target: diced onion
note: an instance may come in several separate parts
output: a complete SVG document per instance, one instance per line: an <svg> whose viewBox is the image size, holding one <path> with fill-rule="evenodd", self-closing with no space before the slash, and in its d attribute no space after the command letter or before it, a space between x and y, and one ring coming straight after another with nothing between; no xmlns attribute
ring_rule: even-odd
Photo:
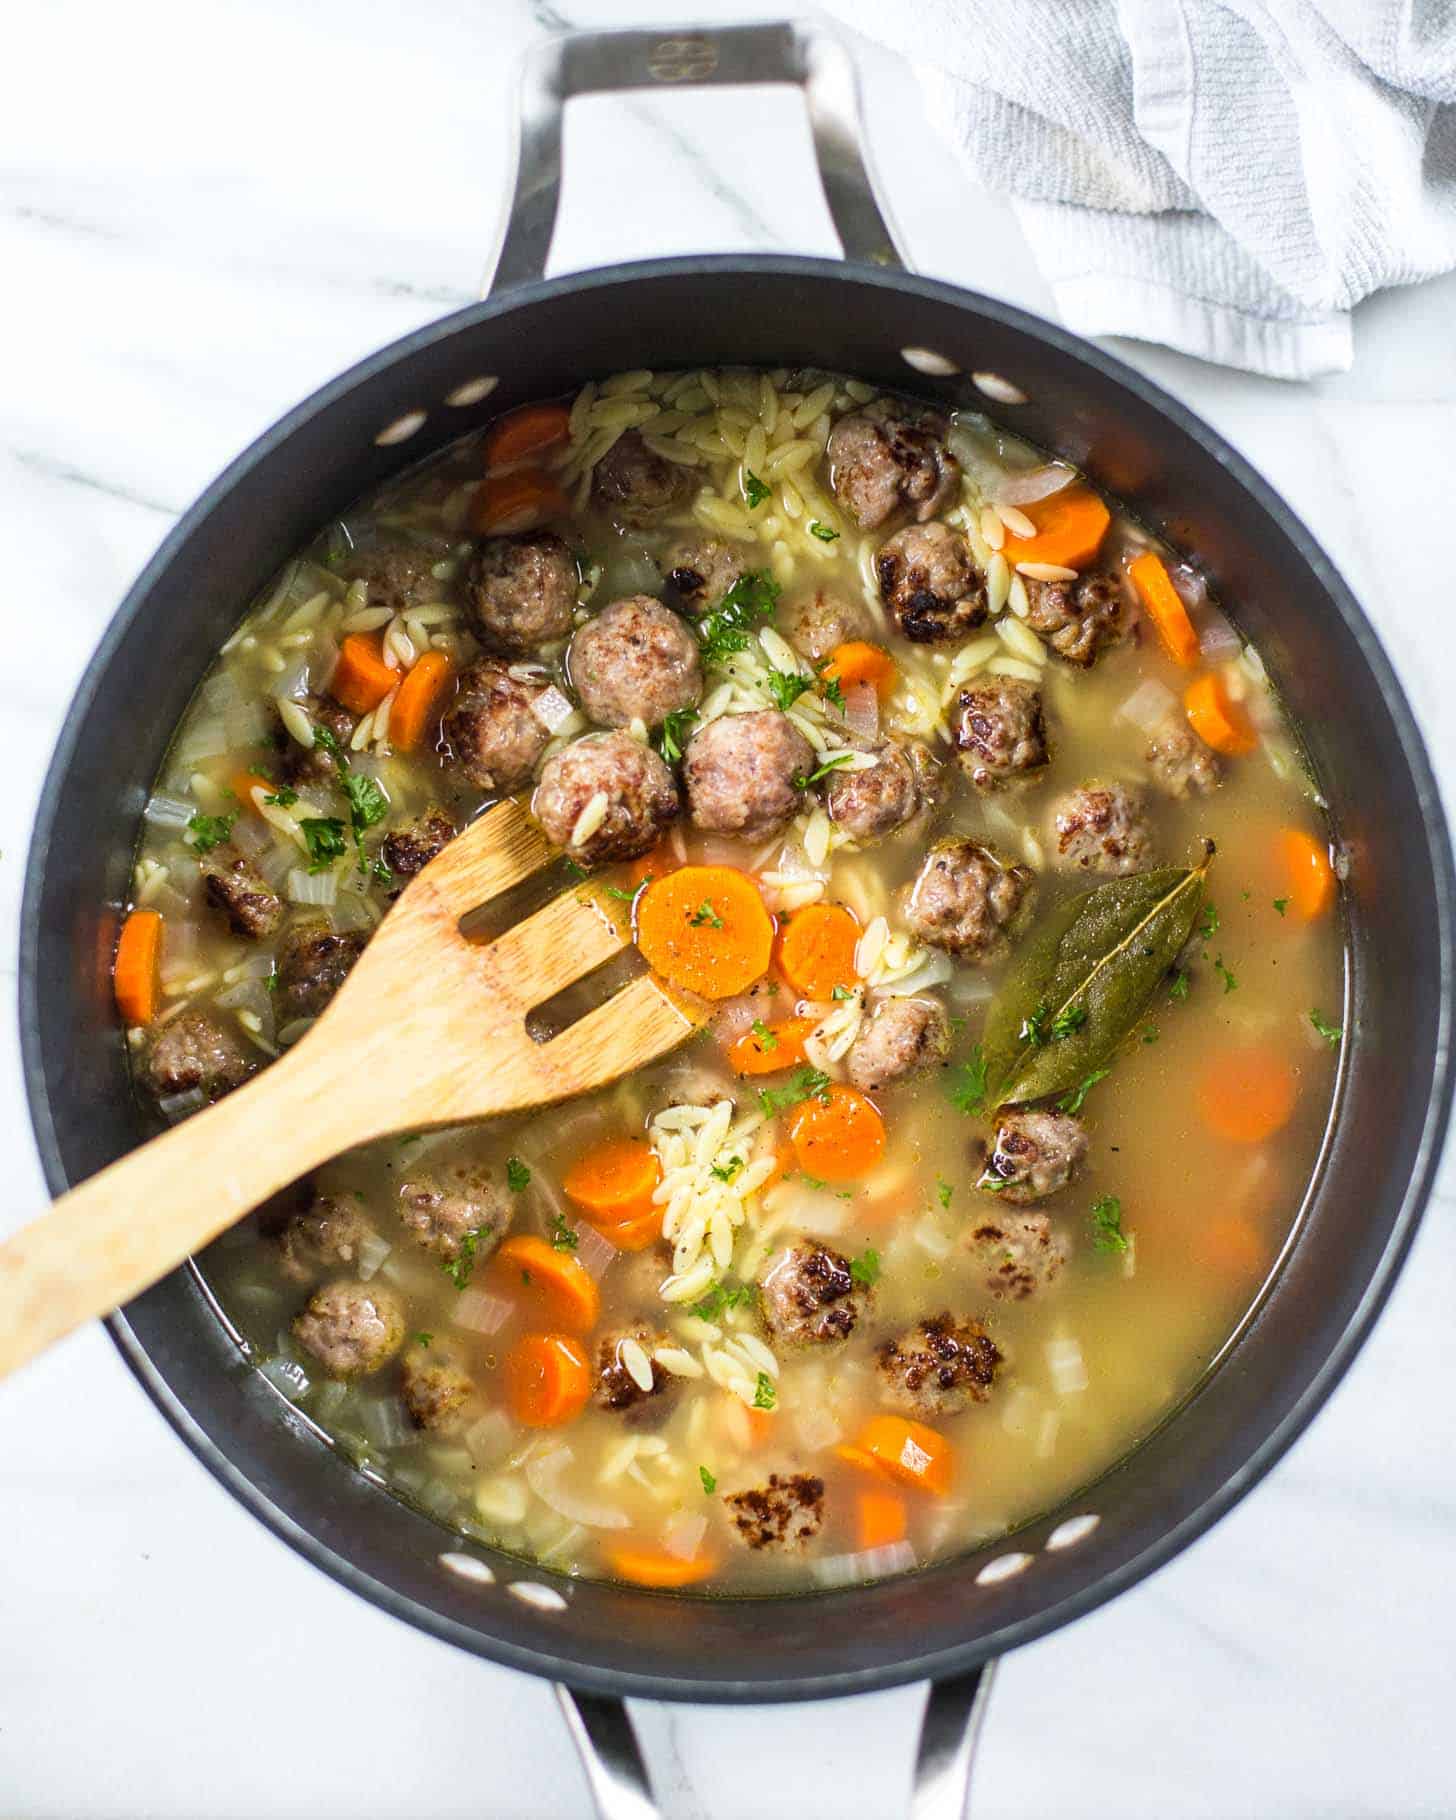
<svg viewBox="0 0 1456 1820"><path fill-rule="evenodd" d="M192 1088L176 1094L160 1097L157 1103L159 1111L170 1122L177 1123L206 1104L206 1097L200 1088Z"/></svg>
<svg viewBox="0 0 1456 1820"><path fill-rule="evenodd" d="M1153 734L1167 721L1177 707L1177 699L1171 690L1155 679L1149 678L1140 683L1116 710L1116 718L1127 720L1147 734Z"/></svg>
<svg viewBox="0 0 1456 1820"><path fill-rule="evenodd" d="M464 1443L477 1467L484 1469L496 1463L509 1450L514 1432L510 1419L500 1409L491 1409L480 1417L463 1435Z"/></svg>
<svg viewBox="0 0 1456 1820"><path fill-rule="evenodd" d="M834 1416L821 1402L795 1406L795 1424L799 1440L806 1450L813 1452L832 1446L840 1440L844 1430Z"/></svg>
<svg viewBox="0 0 1456 1820"><path fill-rule="evenodd" d="M911 1236L917 1246L933 1259L939 1261L949 1256L953 1246L952 1241L937 1218L933 1213L925 1213L911 1230Z"/></svg>
<svg viewBox="0 0 1456 1820"><path fill-rule="evenodd" d="M696 1558L708 1525L707 1516L699 1512L678 1511L669 1518L663 1529L661 1539L665 1552L677 1559L688 1561Z"/></svg>
<svg viewBox="0 0 1456 1820"><path fill-rule="evenodd" d="M173 763L188 769L205 759L221 756L228 752L230 743L221 716L194 719L186 728L173 755Z"/></svg>
<svg viewBox="0 0 1456 1820"><path fill-rule="evenodd" d="M300 656L292 661L269 685L269 695L277 702L288 701L299 702L309 694L310 659L306 656Z"/></svg>
<svg viewBox="0 0 1456 1820"><path fill-rule="evenodd" d="M250 747L261 743L270 729L269 720L256 700L244 700L230 704L224 713L224 727L230 746L236 749Z"/></svg>
<svg viewBox="0 0 1456 1820"><path fill-rule="evenodd" d="M841 1586L866 1582L911 1569L916 1565L915 1552L908 1541L900 1541L882 1547L854 1553L827 1557L811 1565L814 1576L822 1585Z"/></svg>
<svg viewBox="0 0 1456 1820"><path fill-rule="evenodd" d="M408 1420L398 1400L392 1397L363 1399L356 1406L358 1423L371 1445L381 1448L392 1449L417 1438L418 1432Z"/></svg>
<svg viewBox="0 0 1456 1820"><path fill-rule="evenodd" d="M1087 1389L1089 1378L1081 1347L1074 1336L1063 1334L1046 1343L1045 1354L1054 1387L1060 1395L1079 1394Z"/></svg>
<svg viewBox="0 0 1456 1820"><path fill-rule="evenodd" d="M614 1506L589 1500L566 1492L559 1485L559 1477L571 1463L574 1456L571 1447L562 1446L526 1461L524 1476L533 1493L550 1508L571 1522L592 1528L616 1529L629 1527L630 1519L625 1512Z"/></svg>
<svg viewBox="0 0 1456 1820"><path fill-rule="evenodd" d="M368 1232L361 1237L358 1244L357 1273L361 1280L368 1281L375 1275L391 1253L393 1247L377 1233Z"/></svg>
<svg viewBox="0 0 1456 1820"><path fill-rule="evenodd" d="M877 740L879 732L879 708L878 697L873 686L866 682L854 684L844 692L844 715L847 727L857 737L870 741Z"/></svg>
<svg viewBox="0 0 1456 1820"><path fill-rule="evenodd" d="M483 1288L470 1288L460 1293L455 1299L453 1306L453 1322L457 1326L486 1335L494 1334L502 1327L512 1311L511 1302Z"/></svg>
<svg viewBox="0 0 1456 1820"><path fill-rule="evenodd" d="M143 813L143 819L152 826L162 829L182 830L197 812L195 803L159 793L149 801Z"/></svg>
<svg viewBox="0 0 1456 1820"><path fill-rule="evenodd" d="M1220 613L1210 610L1200 617L1198 631L1201 654L1206 663L1217 664L1239 657L1242 651L1243 641L1234 626Z"/></svg>
<svg viewBox="0 0 1456 1820"><path fill-rule="evenodd" d="M998 485L995 492L995 503L1018 507L1049 497L1064 488L1075 476L1075 470L1062 464L1055 463L1018 473L1008 474Z"/></svg>
<svg viewBox="0 0 1456 1820"><path fill-rule="evenodd" d="M583 1223L577 1227L578 1241L574 1255L592 1277L599 1279L607 1267L618 1255L617 1248L593 1228Z"/></svg>
<svg viewBox="0 0 1456 1820"><path fill-rule="evenodd" d="M286 883L286 894L291 902L301 905L327 907L336 904L338 880L333 872L310 873L300 868L293 868L288 873Z"/></svg>
<svg viewBox="0 0 1456 1820"><path fill-rule="evenodd" d="M576 712L574 705L564 693L553 684L532 700L531 711L542 724L553 734L557 733Z"/></svg>

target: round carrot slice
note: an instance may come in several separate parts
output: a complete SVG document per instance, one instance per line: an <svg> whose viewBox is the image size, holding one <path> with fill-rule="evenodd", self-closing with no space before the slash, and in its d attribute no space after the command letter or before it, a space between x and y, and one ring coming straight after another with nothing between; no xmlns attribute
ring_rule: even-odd
<svg viewBox="0 0 1456 1820"><path fill-rule="evenodd" d="M1220 752L1232 756L1247 754L1256 748L1257 734L1242 704L1232 699L1219 676L1206 672L1186 688L1184 699L1187 717L1193 730L1207 745Z"/></svg>
<svg viewBox="0 0 1456 1820"><path fill-rule="evenodd" d="M544 1324L586 1334L595 1326L601 1312L598 1286L583 1264L568 1252L558 1251L545 1239L532 1235L519 1235L506 1239L496 1253L496 1268L503 1280L501 1285L526 1303L534 1317Z"/></svg>
<svg viewBox="0 0 1456 1820"><path fill-rule="evenodd" d="M754 879L733 867L689 865L649 884L637 902L637 946L654 970L671 984L714 1000L743 992L766 972L772 953L773 923Z"/></svg>
<svg viewBox="0 0 1456 1820"><path fill-rule="evenodd" d="M890 1476L902 1483L940 1495L949 1490L953 1471L953 1451L949 1442L940 1432L923 1424L898 1415L885 1414L873 1417L861 1432L857 1444Z"/></svg>
<svg viewBox="0 0 1456 1820"><path fill-rule="evenodd" d="M803 997L815 1001L829 1001L836 987L848 990L857 983L855 956L861 932L859 921L843 905L818 903L807 906L791 914L781 931L778 943L778 965L791 987Z"/></svg>
<svg viewBox="0 0 1456 1820"><path fill-rule="evenodd" d="M1291 828L1281 831L1277 841L1277 851L1281 868L1288 880L1288 893L1297 916L1304 921L1312 921L1327 913L1334 903L1336 883L1326 847L1305 830Z"/></svg>
<svg viewBox="0 0 1456 1820"><path fill-rule="evenodd" d="M697 1583L709 1577L715 1570L717 1563L706 1555L683 1559L655 1549L619 1547L607 1551L608 1564L617 1577L645 1587L660 1589L675 1589Z"/></svg>
<svg viewBox="0 0 1456 1820"><path fill-rule="evenodd" d="M637 1219L653 1210L653 1193L662 1179L662 1167L656 1152L641 1138L617 1138L596 1146L571 1165L563 1180L563 1189L569 1199L595 1222L616 1223Z"/></svg>
<svg viewBox="0 0 1456 1820"><path fill-rule="evenodd" d="M588 1358L578 1342L568 1335L548 1332L524 1334L507 1356L503 1367L508 1401L515 1419L524 1426L538 1428L564 1425L581 1413L589 1397L591 1381Z"/></svg>
<svg viewBox="0 0 1456 1820"><path fill-rule="evenodd" d="M1252 1144L1263 1142L1287 1124L1297 1102L1298 1084L1295 1068L1280 1054L1266 1049L1248 1047L1223 1053L1206 1066L1199 1084L1199 1105L1205 1123L1217 1135L1233 1143Z"/></svg>
<svg viewBox="0 0 1456 1820"><path fill-rule="evenodd" d="M776 1021L748 1031L730 1046L728 1053L729 1066L740 1075L768 1074L799 1065L804 1061L804 1041L818 1025L814 1017L795 1017Z"/></svg>
<svg viewBox="0 0 1456 1820"><path fill-rule="evenodd" d="M805 1100L793 1111L788 1132L802 1170L827 1182L857 1181L876 1165L883 1155L886 1142L885 1122L871 1101L858 1090L840 1083L831 1083L818 1095Z"/></svg>

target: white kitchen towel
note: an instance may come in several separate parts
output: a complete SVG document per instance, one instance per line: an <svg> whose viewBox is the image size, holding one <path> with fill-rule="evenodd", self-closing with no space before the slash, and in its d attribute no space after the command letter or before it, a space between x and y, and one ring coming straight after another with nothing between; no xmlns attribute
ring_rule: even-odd
<svg viewBox="0 0 1456 1820"><path fill-rule="evenodd" d="M828 11L907 57L923 76L940 122L984 187L1009 193L1065 322L1077 331L1158 340L1206 359L1290 380L1348 368L1352 362L1351 307L1366 295L1456 268L1456 0L829 0Z"/></svg>

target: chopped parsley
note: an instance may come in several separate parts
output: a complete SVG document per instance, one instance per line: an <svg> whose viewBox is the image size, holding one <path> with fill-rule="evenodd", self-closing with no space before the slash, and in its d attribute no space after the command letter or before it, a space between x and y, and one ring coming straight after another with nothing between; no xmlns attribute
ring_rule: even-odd
<svg viewBox="0 0 1456 1820"><path fill-rule="evenodd" d="M560 1213L555 1213L552 1220L551 1241L552 1248L559 1251L574 1252L579 1245L579 1235L576 1229L571 1226Z"/></svg>
<svg viewBox="0 0 1456 1820"><path fill-rule="evenodd" d="M1330 1022L1316 1007L1309 1012L1310 1024L1332 1049L1339 1049L1343 1039L1343 1027Z"/></svg>
<svg viewBox="0 0 1456 1820"><path fill-rule="evenodd" d="M1175 968L1169 988L1169 998L1175 1001L1184 1001L1189 997L1190 981L1190 975L1184 970Z"/></svg>
<svg viewBox="0 0 1456 1820"><path fill-rule="evenodd" d="M853 989L843 984L836 984L831 990L831 998L836 1001L846 1001L852 999L855 995Z"/></svg>
<svg viewBox="0 0 1456 1820"><path fill-rule="evenodd" d="M506 1170L507 1186L512 1193L520 1193L528 1186L532 1178L530 1169L516 1156L512 1155L507 1159Z"/></svg>
<svg viewBox="0 0 1456 1820"><path fill-rule="evenodd" d="M759 1089L760 1106L765 1116L770 1117L788 1110L809 1098L816 1097L828 1104L829 1077L823 1072L806 1064L797 1068L782 1087Z"/></svg>
<svg viewBox="0 0 1456 1820"><path fill-rule="evenodd" d="M1094 1247L1097 1251L1123 1253L1128 1250L1130 1241L1122 1226L1122 1209L1120 1199L1115 1196L1103 1196L1093 1203L1090 1212L1094 1233Z"/></svg>
<svg viewBox="0 0 1456 1820"><path fill-rule="evenodd" d="M657 737L657 749L665 762L672 763L681 758L694 724L698 717L696 708L689 706L670 711L663 719Z"/></svg>
<svg viewBox="0 0 1456 1820"><path fill-rule="evenodd" d="M978 1043L973 1049L969 1058L958 1066L948 1087L949 1098L959 1111L970 1116L978 1116L984 1112L988 1083L988 1066L981 1047Z"/></svg>
<svg viewBox="0 0 1456 1820"><path fill-rule="evenodd" d="M1141 1036L1141 1041L1145 1046L1158 1042L1160 1035L1159 1027L1154 1023L1148 1023L1143 1029Z"/></svg>
<svg viewBox="0 0 1456 1820"><path fill-rule="evenodd" d="M427 1331L420 1331L414 1337L414 1343L423 1348L427 1348L431 1345L433 1338L433 1334Z"/></svg>
<svg viewBox="0 0 1456 1820"><path fill-rule="evenodd" d="M623 902L634 903L642 891L651 880L651 874L647 874L640 883L630 888L611 885L605 885L603 889L606 895Z"/></svg>
<svg viewBox="0 0 1456 1820"><path fill-rule="evenodd" d="M692 1305L690 1312L696 1317L705 1321L714 1321L721 1313L740 1307L751 1307L756 1297L756 1290L753 1285L717 1282L712 1285L701 1299Z"/></svg>
<svg viewBox="0 0 1456 1820"><path fill-rule="evenodd" d="M1216 933L1220 926L1219 914L1215 905L1210 901L1205 904L1197 930L1198 935L1204 940L1209 940Z"/></svg>
<svg viewBox="0 0 1456 1820"><path fill-rule="evenodd" d="M764 571L754 571L740 578L726 592L719 608L701 620L698 627L702 659L705 666L721 665L726 658L747 648L749 631L759 623L772 617L780 592L779 585Z"/></svg>
<svg viewBox="0 0 1456 1820"><path fill-rule="evenodd" d="M460 1243L456 1257L441 1259L441 1267L459 1292L468 1285L474 1267L479 1235L477 1231L466 1232Z"/></svg>
<svg viewBox="0 0 1456 1820"><path fill-rule="evenodd" d="M1047 1006L1043 1004L1024 1019L1018 1033L1019 1040L1027 1042L1036 1047L1043 1047L1052 1039L1046 1024L1050 1014Z"/></svg>
<svg viewBox="0 0 1456 1820"><path fill-rule="evenodd" d="M314 874L329 870L335 860L347 852L343 821L335 817L311 817L300 819L299 826L304 837L310 862L309 873Z"/></svg>
<svg viewBox="0 0 1456 1820"><path fill-rule="evenodd" d="M1227 967L1222 956L1220 954L1216 959L1214 964L1216 970L1223 979L1225 995L1236 989L1238 985L1238 981L1232 970Z"/></svg>
<svg viewBox="0 0 1456 1820"><path fill-rule="evenodd" d="M776 1390L772 1379L767 1372L761 1371L757 1373L753 1403L753 1408L768 1411L774 1410L776 1403Z"/></svg>
<svg viewBox="0 0 1456 1820"><path fill-rule="evenodd" d="M735 1155L727 1160L727 1164L716 1164L711 1166L709 1173L716 1179L726 1184L731 1182L742 1169L744 1165L741 1157Z"/></svg>
<svg viewBox="0 0 1456 1820"><path fill-rule="evenodd" d="M698 1474L704 1493L711 1496L716 1490L718 1481L716 1477L706 1466L700 1465L698 1469Z"/></svg>
<svg viewBox="0 0 1456 1820"><path fill-rule="evenodd" d="M771 1052L779 1046L779 1036L760 1019L755 1019L751 1026L751 1033L759 1039L759 1047L766 1053Z"/></svg>
<svg viewBox="0 0 1456 1820"><path fill-rule="evenodd" d="M821 676L819 682L819 692L823 699L842 714L845 709L846 704L841 680L836 676Z"/></svg>
<svg viewBox="0 0 1456 1820"><path fill-rule="evenodd" d="M950 1206L954 1191L953 1185L942 1178L937 1178L937 1196L941 1207L946 1209Z"/></svg>
<svg viewBox="0 0 1456 1820"><path fill-rule="evenodd" d="M798 673L770 669L765 677L764 686L777 707L785 712L803 694L812 687L810 679Z"/></svg>
<svg viewBox="0 0 1456 1820"><path fill-rule="evenodd" d="M1099 1068L1091 1071L1072 1089L1057 1100L1057 1107L1061 1112L1072 1115L1080 1113L1087 1097L1093 1087L1110 1073L1110 1068Z"/></svg>
<svg viewBox="0 0 1456 1820"><path fill-rule="evenodd" d="M710 900L705 898L697 909L689 918L689 922L692 927L709 927L715 929L723 929L724 921L715 911Z"/></svg>
<svg viewBox="0 0 1456 1820"><path fill-rule="evenodd" d="M878 1281L881 1270L880 1255L873 1246L866 1248L862 1254L851 1261L850 1272L854 1283L861 1287L870 1288Z"/></svg>
<svg viewBox="0 0 1456 1820"><path fill-rule="evenodd" d="M840 533L822 522L817 520L811 521L808 528L811 535L821 542L829 543L839 539Z"/></svg>
<svg viewBox="0 0 1456 1820"><path fill-rule="evenodd" d="M228 841L237 818L236 814L208 815L199 813L192 816L186 826L194 838L193 843L195 851L201 855Z"/></svg>
<svg viewBox="0 0 1456 1820"><path fill-rule="evenodd" d="M351 821L356 837L383 820L388 812L388 800L375 778L345 768L341 773L339 781L350 808Z"/></svg>
<svg viewBox="0 0 1456 1820"><path fill-rule="evenodd" d="M273 792L264 794L263 800L265 804L286 808L291 807L299 801L298 792L290 787L284 786Z"/></svg>
<svg viewBox="0 0 1456 1820"><path fill-rule="evenodd" d="M1287 897L1272 899L1273 907L1281 917L1286 915L1288 906L1291 900Z"/></svg>
<svg viewBox="0 0 1456 1820"><path fill-rule="evenodd" d="M743 494L748 510L755 510L771 497L771 488L766 484L751 470L744 469Z"/></svg>
<svg viewBox="0 0 1456 1820"><path fill-rule="evenodd" d="M332 757L339 786L349 806L350 826L358 856L358 871L382 884L390 884L393 874L379 858L371 859L365 850L363 837L367 830L382 821L388 813L388 798L375 778L353 771L337 737L325 725L314 723L312 744ZM323 871L346 850L342 837L343 822L331 817L305 819L299 823L310 846L311 872ZM318 838L325 844L316 852L311 828L321 831ZM334 834L321 832L330 827L338 832L338 844L334 845Z"/></svg>
<svg viewBox="0 0 1456 1820"><path fill-rule="evenodd" d="M797 775L792 779L794 787L802 791L808 790L812 785L832 772L852 764L855 755L851 752L845 751L830 756L809 775Z"/></svg>
<svg viewBox="0 0 1456 1820"><path fill-rule="evenodd" d="M1085 1006L1072 1005L1059 1012L1050 1027L1050 1036L1052 1040L1060 1041L1065 1039L1083 1027L1086 1023L1089 1015Z"/></svg>

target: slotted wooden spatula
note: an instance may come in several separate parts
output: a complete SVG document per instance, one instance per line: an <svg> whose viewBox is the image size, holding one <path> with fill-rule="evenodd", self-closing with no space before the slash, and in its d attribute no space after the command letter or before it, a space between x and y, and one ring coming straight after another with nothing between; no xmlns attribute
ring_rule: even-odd
<svg viewBox="0 0 1456 1820"><path fill-rule="evenodd" d="M390 911L318 1024L253 1081L84 1182L0 1248L0 1377L72 1329L128 1301L282 1187L349 1147L394 1133L462 1122L567 1098L618 1078L675 1048L701 1024L701 1014L644 973L550 1040L537 1043L527 1031L527 1014L629 946L624 919L586 888L567 890L487 944L464 938L459 920L547 866L554 852L516 803L492 807L421 872Z"/></svg>

